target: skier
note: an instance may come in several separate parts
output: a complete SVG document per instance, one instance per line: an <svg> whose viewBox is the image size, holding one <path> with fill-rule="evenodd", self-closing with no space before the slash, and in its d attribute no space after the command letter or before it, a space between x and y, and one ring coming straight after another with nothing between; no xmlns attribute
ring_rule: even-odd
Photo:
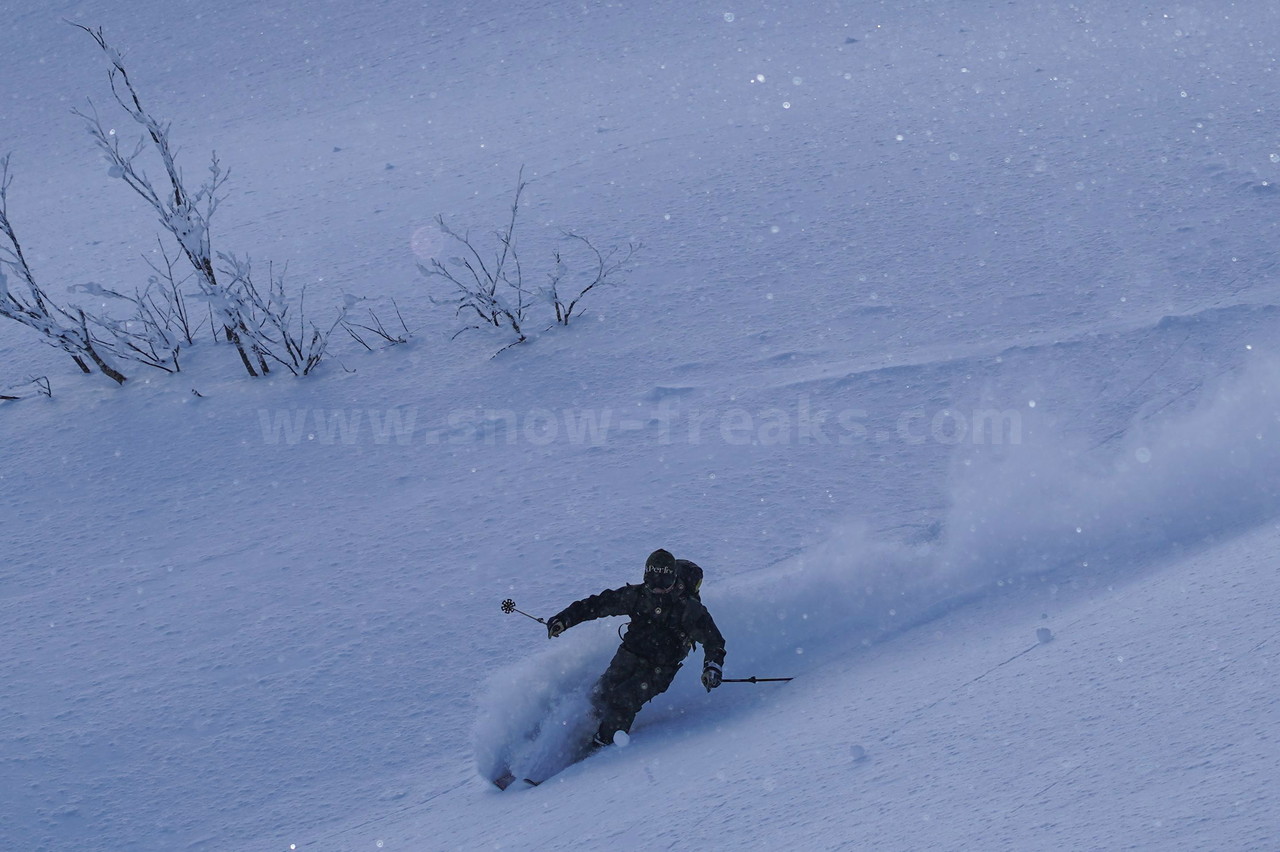
<svg viewBox="0 0 1280 852"><path fill-rule="evenodd" d="M632 619L609 666L592 691L592 704L600 723L590 745L593 749L612 744L617 731L628 732L641 706L667 689L696 641L703 644L704 662L701 681L708 692L721 684L725 650L724 639L698 596L703 571L689 560L676 560L668 550L658 549L646 559L643 584L630 584L576 601L547 621L549 638L555 638L572 626L600 617L626 615Z"/></svg>

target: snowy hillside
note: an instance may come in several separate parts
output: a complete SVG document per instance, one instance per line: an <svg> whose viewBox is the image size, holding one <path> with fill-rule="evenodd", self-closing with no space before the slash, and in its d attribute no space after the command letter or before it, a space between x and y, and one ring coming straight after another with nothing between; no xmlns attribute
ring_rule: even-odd
<svg viewBox="0 0 1280 852"><path fill-rule="evenodd" d="M104 28L195 172L214 148L233 176L215 235L226 248L283 264L318 313L345 293L403 307L414 340L372 355L345 341L313 377L247 379L221 346L197 345L175 377L142 373L118 390L12 322L0 322L0 388L45 375L54 395L0 403L0 791L0 850L690 849L1278 849L1276 612L1280 529L1279 12L1272 3L928 2L777 5L335 2L13 4L0 2L7 38L0 60L0 154L13 153L9 207L37 272L60 297L72 285L136 286L155 240L155 218L113 178L70 108L110 99L101 52L65 19ZM480 772L531 723L575 707L616 646L616 619L581 626L551 644L540 625L498 609L504 597L542 617L589 593L639 580L644 554L661 545L706 567L704 599L727 637L726 676L794 676L792 683L699 687L695 659L638 719L630 743L571 767L536 789L496 792ZM433 217L482 234L502 222L521 166L531 181L523 225L531 273L565 227L608 245L644 244L624 285L592 294L579 321L490 358L503 341L457 330L415 265L449 250Z"/></svg>

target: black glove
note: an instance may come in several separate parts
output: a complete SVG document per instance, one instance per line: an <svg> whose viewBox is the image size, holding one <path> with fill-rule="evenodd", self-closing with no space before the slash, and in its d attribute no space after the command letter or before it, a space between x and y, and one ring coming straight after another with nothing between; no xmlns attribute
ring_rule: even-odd
<svg viewBox="0 0 1280 852"><path fill-rule="evenodd" d="M568 626L561 618L557 616L548 620L546 624L549 638L554 638L558 636L566 630Z"/></svg>
<svg viewBox="0 0 1280 852"><path fill-rule="evenodd" d="M718 664L711 662L705 662L701 680L705 688L708 692L722 684L722 670Z"/></svg>

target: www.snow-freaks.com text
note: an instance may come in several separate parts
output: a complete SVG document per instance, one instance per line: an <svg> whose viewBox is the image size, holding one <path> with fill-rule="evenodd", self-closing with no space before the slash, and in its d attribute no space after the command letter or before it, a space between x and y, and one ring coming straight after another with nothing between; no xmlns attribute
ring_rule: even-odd
<svg viewBox="0 0 1280 852"><path fill-rule="evenodd" d="M1022 413L1016 409L983 408L970 410L913 408L894 412L875 412L854 408L833 410L817 407L805 396L789 408L773 407L757 410L740 407L713 409L684 409L665 403L646 408L532 408L521 410L479 407L427 413L415 407L316 409L258 409L257 419L262 441L268 445L294 446L303 444L408 446L415 445L464 444L549 446L558 443L601 447L614 441L648 441L658 445L719 443L730 446L851 446L888 443L960 445L1019 445L1023 439Z"/></svg>

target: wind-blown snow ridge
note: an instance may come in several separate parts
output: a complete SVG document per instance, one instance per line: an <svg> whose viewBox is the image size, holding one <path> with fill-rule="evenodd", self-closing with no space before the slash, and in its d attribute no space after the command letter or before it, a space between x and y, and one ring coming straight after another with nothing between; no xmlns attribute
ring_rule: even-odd
<svg viewBox="0 0 1280 852"><path fill-rule="evenodd" d="M816 364L818 359L794 353L782 353L751 363L752 370L767 367L774 386L797 390L808 388L820 389L844 382L869 380L879 376L907 376L922 370L961 370L978 368L1009 358L1032 359L1048 356L1067 348L1083 346L1116 345L1124 341L1141 340L1145 345L1154 346L1160 334L1197 333L1208 340L1226 333L1244 334L1250 331L1260 339L1265 339L1280 318L1280 306L1268 303L1239 303L1208 306L1179 314L1164 314L1142 321L1126 320L1104 330L1096 327L1062 330L1041 334L1029 341L991 340L960 347L950 347L943 353L920 350L905 358L886 359L884 363L843 363L828 359Z"/></svg>

